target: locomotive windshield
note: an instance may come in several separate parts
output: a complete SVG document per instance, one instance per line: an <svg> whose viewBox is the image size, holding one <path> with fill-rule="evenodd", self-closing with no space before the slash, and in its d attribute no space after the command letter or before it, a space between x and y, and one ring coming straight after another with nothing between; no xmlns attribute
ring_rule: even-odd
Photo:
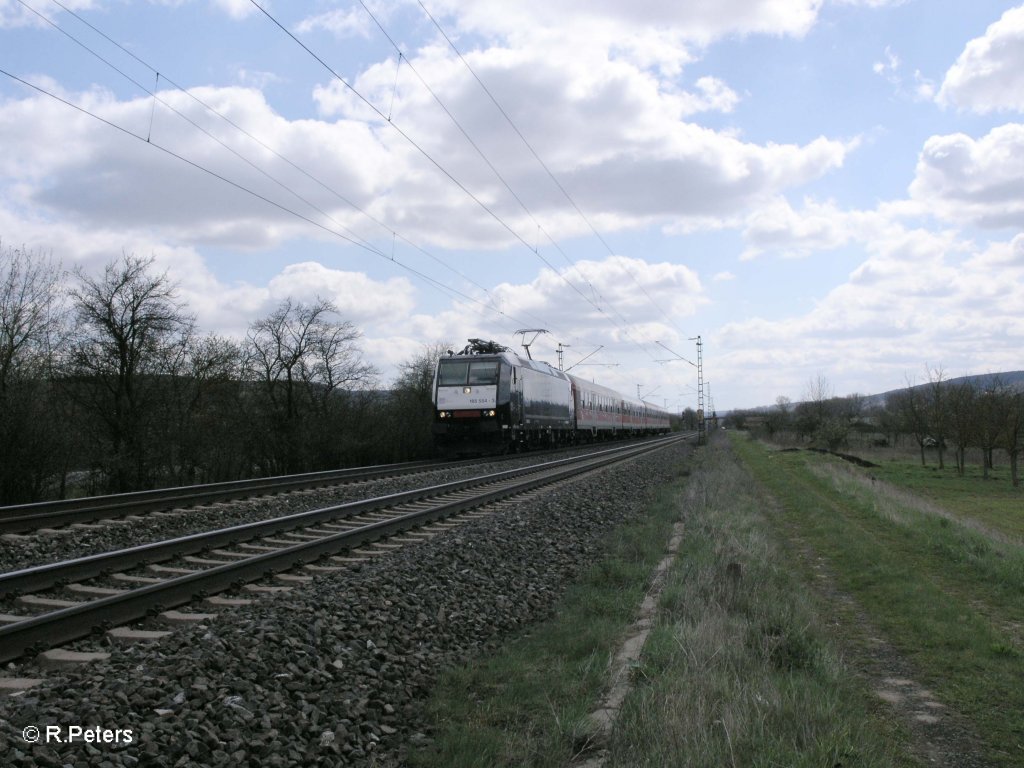
<svg viewBox="0 0 1024 768"><path fill-rule="evenodd" d="M474 385L492 385L498 383L498 372L499 364L496 360L492 362L474 362L470 364L469 377L469 384Z"/></svg>
<svg viewBox="0 0 1024 768"><path fill-rule="evenodd" d="M493 385L498 383L499 361L476 361L472 362L464 360L442 360L439 367L438 380L439 386L479 385Z"/></svg>

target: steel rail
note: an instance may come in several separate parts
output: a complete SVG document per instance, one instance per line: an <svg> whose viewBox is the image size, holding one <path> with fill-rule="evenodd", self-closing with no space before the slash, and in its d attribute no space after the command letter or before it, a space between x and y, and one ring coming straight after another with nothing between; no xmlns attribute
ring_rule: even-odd
<svg viewBox="0 0 1024 768"><path fill-rule="evenodd" d="M544 464L519 482L506 482L470 497L451 501L425 510L410 512L389 519L277 550L128 591L26 619L0 628L0 662L9 661L39 647L51 647L87 636L97 629L138 620L154 613L188 603L196 597L221 591L343 551L414 528L557 481L668 446L682 439L673 438ZM487 477L504 476L504 480L516 480L515 470Z"/></svg>
<svg viewBox="0 0 1024 768"><path fill-rule="evenodd" d="M187 486L6 506L0 507L0 533L27 533L47 528L168 509L194 506L264 495L404 475L426 470L451 468L479 463L479 458L442 461L429 460L369 466Z"/></svg>
<svg viewBox="0 0 1024 768"><path fill-rule="evenodd" d="M433 468L440 469L468 464L475 460L454 461L423 461L332 470L319 472L161 489L0 507L0 533L24 533L44 528L180 507L194 506L222 501L399 475Z"/></svg>
<svg viewBox="0 0 1024 768"><path fill-rule="evenodd" d="M383 508L421 500L491 483L498 482L612 453L624 449L620 447L580 457L572 457L407 491L307 511L169 539L0 574L0 596L41 590L63 583L94 577L117 570L124 570L146 563L157 563L212 548L227 546L295 529L346 518Z"/></svg>

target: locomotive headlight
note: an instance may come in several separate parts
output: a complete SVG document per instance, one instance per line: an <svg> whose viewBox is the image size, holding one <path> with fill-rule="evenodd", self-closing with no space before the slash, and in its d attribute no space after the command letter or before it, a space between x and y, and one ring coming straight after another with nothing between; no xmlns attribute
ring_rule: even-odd
<svg viewBox="0 0 1024 768"><path fill-rule="evenodd" d="M472 388L468 386L467 386L463 388L463 393L466 394L471 394L472 390Z"/></svg>
<svg viewBox="0 0 1024 768"><path fill-rule="evenodd" d="M493 417L496 415L496 411L493 409L489 410L483 411L483 415L489 417Z"/></svg>
<svg viewBox="0 0 1024 768"><path fill-rule="evenodd" d="M440 419L450 418L451 416L451 412L449 411L439 411L438 415Z"/></svg>

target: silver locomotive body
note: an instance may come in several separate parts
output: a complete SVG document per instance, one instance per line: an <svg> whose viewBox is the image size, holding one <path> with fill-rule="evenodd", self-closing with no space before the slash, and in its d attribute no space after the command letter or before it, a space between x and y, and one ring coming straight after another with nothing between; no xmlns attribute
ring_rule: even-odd
<svg viewBox="0 0 1024 768"><path fill-rule="evenodd" d="M545 363L522 357L493 342L471 339L469 345L458 354L451 353L438 361L434 383L434 417L433 432L438 448L447 453L479 453L554 446L622 436L667 432L669 428L668 414L645 402L629 399L610 389L567 374Z"/></svg>

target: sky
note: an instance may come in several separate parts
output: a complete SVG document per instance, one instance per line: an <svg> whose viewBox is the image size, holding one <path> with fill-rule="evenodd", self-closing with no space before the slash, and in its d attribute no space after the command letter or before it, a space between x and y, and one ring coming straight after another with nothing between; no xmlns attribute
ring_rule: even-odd
<svg viewBox="0 0 1024 768"><path fill-rule="evenodd" d="M897 389L940 369L946 377L1024 368L1024 5L988 0L517 0L317 0L313 2L268 0L0 0L0 246L26 249L92 275L125 253L156 260L203 331L240 338L283 300L329 300L362 331L361 349L386 386L402 363L438 342L460 349L468 338L487 338L518 349L521 329L545 329L530 346L534 357L555 363L557 345L572 372L675 410L697 405L696 337L700 336L707 405L720 411L802 399L820 378L839 396Z"/></svg>

